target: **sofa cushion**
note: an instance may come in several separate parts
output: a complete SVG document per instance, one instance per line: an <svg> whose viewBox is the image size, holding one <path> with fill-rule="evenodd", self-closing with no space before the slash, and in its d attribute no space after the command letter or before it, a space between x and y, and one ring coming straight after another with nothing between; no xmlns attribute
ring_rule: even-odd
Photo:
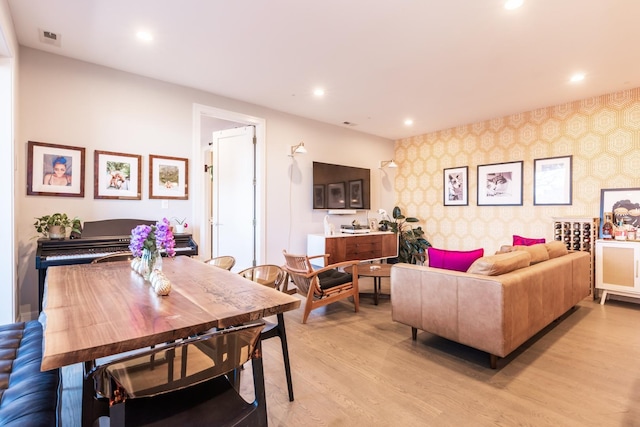
<svg viewBox="0 0 640 427"><path fill-rule="evenodd" d="M568 254L568 250L564 242L558 241L553 241L545 244L549 255L549 259L551 259L566 255Z"/></svg>
<svg viewBox="0 0 640 427"><path fill-rule="evenodd" d="M453 251L428 247L429 267L465 272L475 260L483 256L484 252L484 248L477 249L470 251Z"/></svg>
<svg viewBox="0 0 640 427"><path fill-rule="evenodd" d="M546 242L545 238L528 238L516 235L513 235L513 243L511 243L515 246L519 245L522 246L530 246L535 244L544 243Z"/></svg>
<svg viewBox="0 0 640 427"><path fill-rule="evenodd" d="M534 264L545 261L549 259L549 255L547 249L546 244L540 243L541 244L530 245L532 246L518 245L514 246L515 251L526 251L531 255L531 259L530 263Z"/></svg>
<svg viewBox="0 0 640 427"><path fill-rule="evenodd" d="M491 276L495 276L507 273L530 265L531 255L525 251L513 251L482 257L473 262L473 263L466 272L469 273Z"/></svg>
<svg viewBox="0 0 640 427"><path fill-rule="evenodd" d="M344 284L348 283L353 281L352 274L348 273L342 272L336 269L332 269L319 273L317 277L318 277L321 289L325 290Z"/></svg>

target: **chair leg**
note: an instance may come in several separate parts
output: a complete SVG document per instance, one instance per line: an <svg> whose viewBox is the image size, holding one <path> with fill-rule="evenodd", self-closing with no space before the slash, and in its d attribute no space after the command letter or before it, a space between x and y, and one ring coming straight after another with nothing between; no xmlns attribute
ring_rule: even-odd
<svg viewBox="0 0 640 427"><path fill-rule="evenodd" d="M261 354L262 354L261 341L259 341L256 348L257 356L252 358L252 367L254 382L255 405L257 405L261 420L256 427L267 426L266 391L265 393L263 362Z"/></svg>
<svg viewBox="0 0 640 427"><path fill-rule="evenodd" d="M352 284L354 291L353 295L354 305L354 311L357 312L359 311L359 288L358 277L356 274L353 280Z"/></svg>
<svg viewBox="0 0 640 427"><path fill-rule="evenodd" d="M303 317L302 324L306 324L308 318L313 307L314 296L314 292L311 286L308 291L307 297L306 299Z"/></svg>
<svg viewBox="0 0 640 427"><path fill-rule="evenodd" d="M294 401L294 396L293 392L292 379L290 365L288 347L287 343L285 326L283 313L277 314L278 324L277 328L279 337L280 337L283 355L285 371L287 382L289 398L290 402Z"/></svg>

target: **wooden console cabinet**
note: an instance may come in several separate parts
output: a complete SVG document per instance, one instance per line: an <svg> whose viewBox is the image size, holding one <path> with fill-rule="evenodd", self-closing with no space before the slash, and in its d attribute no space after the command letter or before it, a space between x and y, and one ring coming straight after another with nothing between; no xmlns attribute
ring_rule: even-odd
<svg viewBox="0 0 640 427"><path fill-rule="evenodd" d="M352 260L368 261L388 258L397 257L398 253L398 239L396 234L391 232L374 232L365 234L347 234L345 233L327 236L320 234L316 234L308 235L307 244L307 254L310 256L324 254L330 254L329 260L329 264ZM321 259L316 259L313 263L323 267L325 262Z"/></svg>
<svg viewBox="0 0 640 427"><path fill-rule="evenodd" d="M629 297L640 298L640 279L639 275L640 253L640 242L634 241L598 240L596 243L596 288L602 290L602 294L600 303L603 305L608 294L612 294Z"/></svg>

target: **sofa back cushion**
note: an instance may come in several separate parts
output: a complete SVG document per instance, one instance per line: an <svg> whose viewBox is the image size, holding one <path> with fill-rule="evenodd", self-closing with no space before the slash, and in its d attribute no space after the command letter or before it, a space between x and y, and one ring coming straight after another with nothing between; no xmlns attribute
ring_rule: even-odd
<svg viewBox="0 0 640 427"><path fill-rule="evenodd" d="M470 251L453 251L428 247L429 267L439 268L464 272L468 270L468 269L474 261L483 256L484 252L484 248L477 249Z"/></svg>
<svg viewBox="0 0 640 427"><path fill-rule="evenodd" d="M513 243L511 243L515 246L530 246L535 244L544 243L545 243L545 238L528 238L516 235L513 235Z"/></svg>
<svg viewBox="0 0 640 427"><path fill-rule="evenodd" d="M549 255L549 259L551 259L566 255L568 254L568 250L565 243L558 241L553 241L545 244Z"/></svg>
<svg viewBox="0 0 640 427"><path fill-rule="evenodd" d="M536 264L545 261L549 259L549 255L547 249L546 244L541 243L533 245L529 246L523 245L518 245L514 246L514 251L523 251L527 252L531 255L531 259L530 264Z"/></svg>
<svg viewBox="0 0 640 427"><path fill-rule="evenodd" d="M525 251L511 251L513 252L508 252L482 257L473 262L467 271L469 273L491 276L495 276L508 273L515 270L530 266L531 255Z"/></svg>

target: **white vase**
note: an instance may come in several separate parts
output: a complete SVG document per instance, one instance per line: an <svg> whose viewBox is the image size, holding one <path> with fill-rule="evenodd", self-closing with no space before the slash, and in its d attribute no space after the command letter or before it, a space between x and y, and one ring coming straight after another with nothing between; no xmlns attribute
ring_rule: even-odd
<svg viewBox="0 0 640 427"><path fill-rule="evenodd" d="M175 228L175 233L178 234L183 234L185 231L185 226L182 224L177 224L173 227Z"/></svg>

